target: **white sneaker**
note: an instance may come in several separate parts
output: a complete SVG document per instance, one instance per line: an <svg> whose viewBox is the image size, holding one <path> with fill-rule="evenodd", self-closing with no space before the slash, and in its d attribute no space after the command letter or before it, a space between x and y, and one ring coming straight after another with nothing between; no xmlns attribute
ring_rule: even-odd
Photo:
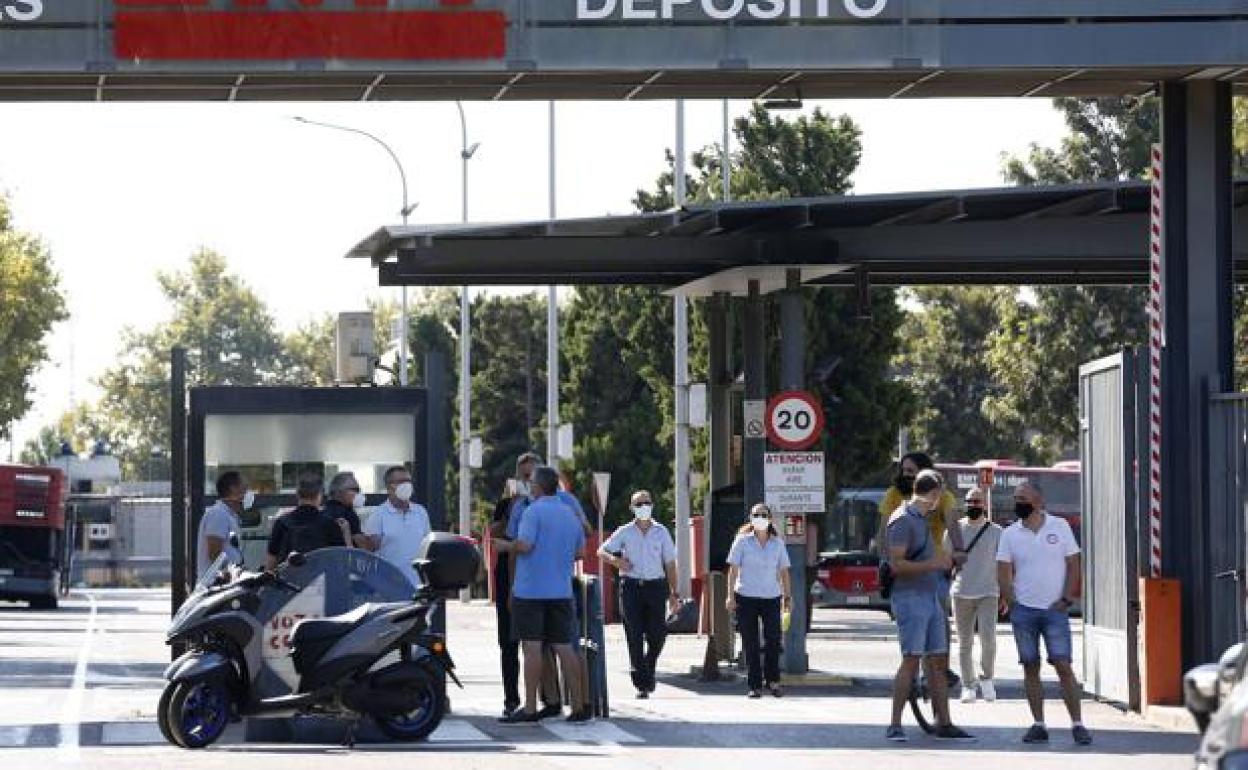
<svg viewBox="0 0 1248 770"><path fill-rule="evenodd" d="M995 702L997 697L993 681L989 679L982 679L979 683L980 690L985 701L990 702Z"/></svg>
<svg viewBox="0 0 1248 770"><path fill-rule="evenodd" d="M962 704L970 704L976 702L977 694L974 685L962 686L961 698L960 699Z"/></svg>

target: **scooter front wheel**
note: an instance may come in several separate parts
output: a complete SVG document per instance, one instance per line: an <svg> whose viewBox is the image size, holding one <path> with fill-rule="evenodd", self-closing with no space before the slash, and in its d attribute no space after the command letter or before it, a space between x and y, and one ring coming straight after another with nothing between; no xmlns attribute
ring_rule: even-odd
<svg viewBox="0 0 1248 770"><path fill-rule="evenodd" d="M171 708L172 698L178 687L178 683L170 683L163 690L159 700L156 712L156 718L161 734L168 743L186 749L178 740L170 726Z"/></svg>
<svg viewBox="0 0 1248 770"><path fill-rule="evenodd" d="M202 681L179 684L170 699L168 721L168 727L178 745L188 749L200 749L212 744L222 736L229 722L231 700L229 690L222 679L208 679Z"/></svg>
<svg viewBox="0 0 1248 770"><path fill-rule="evenodd" d="M426 679L417 686L415 708L403 714L372 714L373 718L381 732L393 740L411 742L424 740L435 731L440 724L445 714L445 698L433 680Z"/></svg>

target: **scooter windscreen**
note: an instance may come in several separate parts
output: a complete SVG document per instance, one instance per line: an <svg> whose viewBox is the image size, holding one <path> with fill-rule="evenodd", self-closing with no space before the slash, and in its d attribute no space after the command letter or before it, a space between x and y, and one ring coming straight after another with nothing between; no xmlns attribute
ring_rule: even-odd
<svg viewBox="0 0 1248 770"><path fill-rule="evenodd" d="M200 576L193 589L181 606L171 621L170 628L177 628L181 622L195 609L199 598L218 582L223 572L229 564L228 554L222 552Z"/></svg>

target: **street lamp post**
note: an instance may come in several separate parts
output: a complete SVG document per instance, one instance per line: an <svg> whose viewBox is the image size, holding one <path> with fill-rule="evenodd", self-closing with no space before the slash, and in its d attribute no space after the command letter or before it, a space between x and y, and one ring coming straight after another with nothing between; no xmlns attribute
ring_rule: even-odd
<svg viewBox="0 0 1248 770"><path fill-rule="evenodd" d="M471 532L471 479L470 456L471 426L471 353L469 287L464 285L461 289L460 311L461 319L459 399L460 404L459 489L459 534L466 536ZM469 146L465 113L461 102L457 101L456 105L461 123L461 218L464 223L468 222L468 164L479 148L479 142ZM461 596L466 600L470 597L470 591L466 588Z"/></svg>
<svg viewBox="0 0 1248 770"><path fill-rule="evenodd" d="M382 147L393 161L399 173L402 192L402 207L400 211L403 225L408 224L410 214L419 205L409 203L409 193L406 173L398 156L388 144L375 135L361 129L318 121L297 116L293 119L304 124L360 135L372 141ZM407 285L403 285L401 298L400 369L399 375L400 385L406 387L409 382L409 359L408 332L409 318Z"/></svg>

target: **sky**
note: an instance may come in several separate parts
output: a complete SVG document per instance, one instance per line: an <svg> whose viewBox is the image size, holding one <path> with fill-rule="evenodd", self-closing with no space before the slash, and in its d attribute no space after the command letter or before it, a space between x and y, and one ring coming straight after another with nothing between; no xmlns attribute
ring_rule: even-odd
<svg viewBox="0 0 1248 770"><path fill-rule="evenodd" d="M34 409L15 426L15 451L74 402L99 396L93 380L113 362L125 327L149 328L169 315L154 274L182 269L189 255L203 246L220 251L268 305L284 331L327 312L362 310L368 297L383 294L368 263L344 258L345 253L373 229L400 221L401 187L394 163L382 149L363 137L295 122L295 116L368 130L389 143L407 171L415 225L460 221L460 122L454 102L336 104L3 104L3 140L0 144L0 189L9 195L17 227L40 237L53 254L72 316L48 337L49 359L32 380ZM1057 144L1066 131L1048 100L809 101L804 109L851 115L863 130L864 157L854 178L856 194L1001 186L1001 154L1025 152L1030 143ZM636 189L652 187L676 132L672 102L578 102L557 105L557 215L564 217L629 213ZM545 219L548 213L549 107L544 103L465 103L469 141L482 144L469 166L469 219L479 222ZM686 143L690 152L722 137L721 102L687 102ZM750 109L747 102L732 102L734 118ZM10 448L0 440L0 457L8 458Z"/></svg>

